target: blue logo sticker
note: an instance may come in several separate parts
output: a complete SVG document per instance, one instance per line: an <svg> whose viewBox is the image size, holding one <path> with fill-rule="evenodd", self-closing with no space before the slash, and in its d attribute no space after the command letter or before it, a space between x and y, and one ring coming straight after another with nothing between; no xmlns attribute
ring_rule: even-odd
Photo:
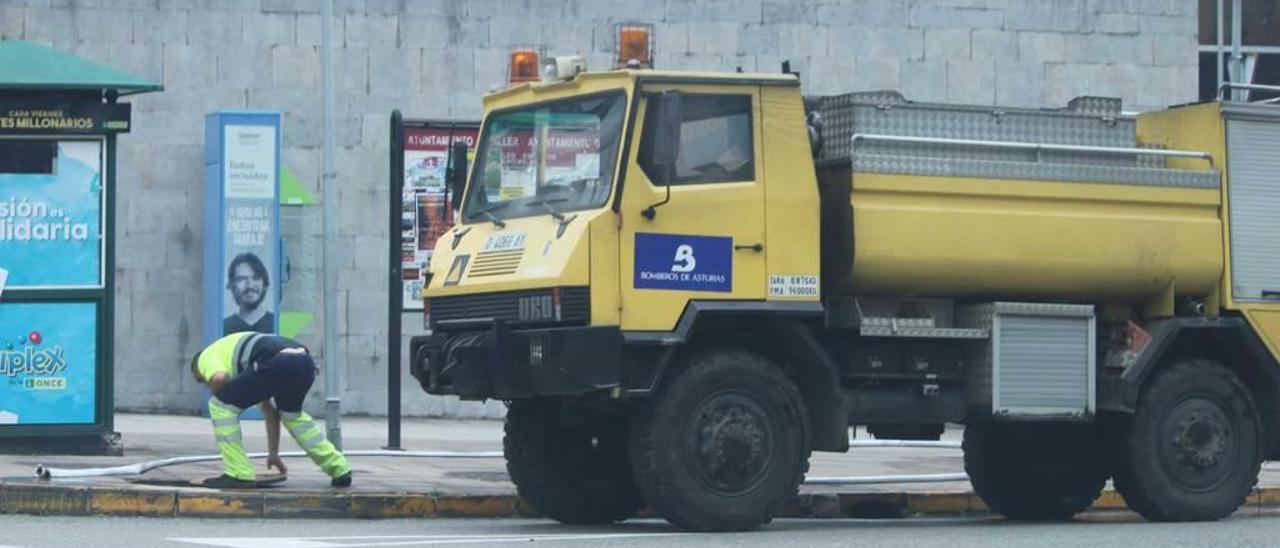
<svg viewBox="0 0 1280 548"><path fill-rule="evenodd" d="M638 289L668 289L702 291L732 292L732 238L728 237L667 234L635 233L635 261L634 286Z"/></svg>

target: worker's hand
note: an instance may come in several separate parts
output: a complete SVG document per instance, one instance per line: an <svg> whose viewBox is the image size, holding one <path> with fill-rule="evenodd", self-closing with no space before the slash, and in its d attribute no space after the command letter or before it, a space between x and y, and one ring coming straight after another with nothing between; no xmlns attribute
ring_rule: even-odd
<svg viewBox="0 0 1280 548"><path fill-rule="evenodd" d="M282 460L279 456L269 456L267 460L267 466L269 470L275 468L282 475L287 475L287 468Z"/></svg>
<svg viewBox="0 0 1280 548"><path fill-rule="evenodd" d="M229 377L224 373L220 372L215 374L208 380L207 385L209 386L211 393L216 395L229 380Z"/></svg>

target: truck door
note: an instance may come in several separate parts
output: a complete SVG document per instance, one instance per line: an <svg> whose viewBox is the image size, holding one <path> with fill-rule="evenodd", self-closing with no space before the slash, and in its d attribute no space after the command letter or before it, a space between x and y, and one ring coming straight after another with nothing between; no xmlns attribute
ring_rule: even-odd
<svg viewBox="0 0 1280 548"><path fill-rule="evenodd" d="M1246 117L1228 113L1226 123L1226 137L1228 157L1232 293L1237 302L1269 302L1280 296L1280 237L1280 216L1276 216L1276 208L1280 203L1280 196L1276 184L1280 166L1275 147L1280 144L1280 117Z"/></svg>
<svg viewBox="0 0 1280 548"><path fill-rule="evenodd" d="M628 154L621 203L620 252L621 324L622 330L672 331L690 299L761 300L765 298L764 193L758 86L734 85L691 86L642 88L637 113L636 138ZM659 140L676 133L662 125L676 123L680 124L674 164L661 162ZM669 114L659 121L658 99L665 90L669 99L678 90L678 116Z"/></svg>
<svg viewBox="0 0 1280 548"><path fill-rule="evenodd" d="M1280 118L1271 106L1241 104L1224 106L1227 156L1231 297L1265 338L1274 352L1280 352L1280 217L1275 214L1280 203L1280 192L1276 189L1280 178L1280 158L1276 154L1276 148L1280 143Z"/></svg>

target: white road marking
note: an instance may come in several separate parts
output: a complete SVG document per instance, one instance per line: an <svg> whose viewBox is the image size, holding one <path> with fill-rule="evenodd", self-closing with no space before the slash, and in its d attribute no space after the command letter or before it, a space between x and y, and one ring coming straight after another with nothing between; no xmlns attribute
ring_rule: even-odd
<svg viewBox="0 0 1280 548"><path fill-rule="evenodd" d="M390 546L416 546L554 541L606 540L610 539L681 536L689 533L620 533L616 534L556 534L534 535L497 535L487 534L465 535L414 535L368 536L300 537L229 537L207 538L170 538L171 541L228 548L256 548L269 545L279 548L348 548Z"/></svg>
<svg viewBox="0 0 1280 548"><path fill-rule="evenodd" d="M318 542L295 538L275 537L238 537L236 538L171 538L167 540L192 544L233 548L246 548L258 546L274 546L278 548L320 548L342 546L325 542Z"/></svg>

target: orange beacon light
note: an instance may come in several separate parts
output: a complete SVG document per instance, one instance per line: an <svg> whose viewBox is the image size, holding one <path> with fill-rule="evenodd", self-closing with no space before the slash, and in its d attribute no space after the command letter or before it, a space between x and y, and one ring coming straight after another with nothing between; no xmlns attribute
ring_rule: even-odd
<svg viewBox="0 0 1280 548"><path fill-rule="evenodd" d="M617 58L615 62L615 68L653 68L652 49L652 26L643 24L623 24L618 27L618 37Z"/></svg>
<svg viewBox="0 0 1280 548"><path fill-rule="evenodd" d="M540 78L539 71L540 67L538 50L530 48L519 48L511 51L509 63L509 75L508 82L512 85L525 82L536 81Z"/></svg>

